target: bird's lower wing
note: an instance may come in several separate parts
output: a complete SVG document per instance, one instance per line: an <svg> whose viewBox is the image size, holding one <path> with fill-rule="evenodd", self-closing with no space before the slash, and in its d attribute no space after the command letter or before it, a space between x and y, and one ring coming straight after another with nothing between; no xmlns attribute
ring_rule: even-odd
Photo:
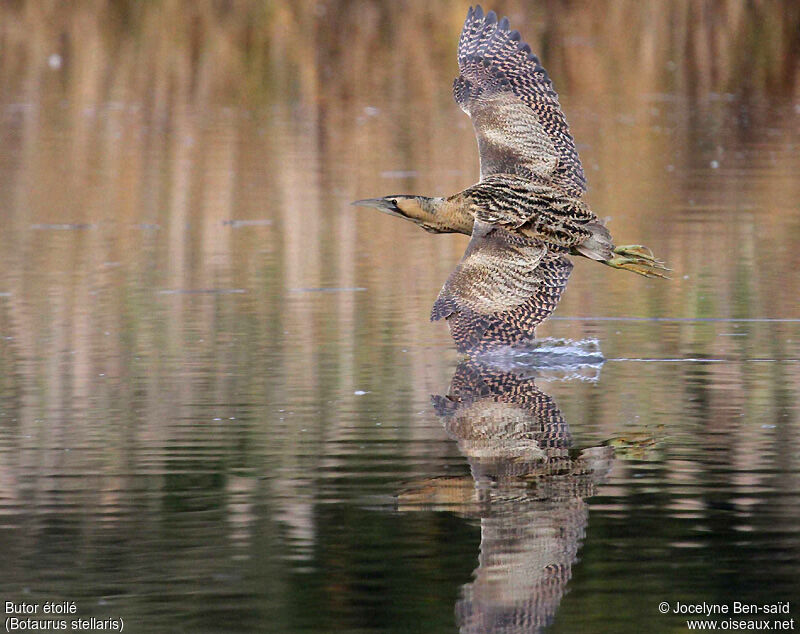
<svg viewBox="0 0 800 634"><path fill-rule="evenodd" d="M446 318L456 345L460 352L471 352L503 345L511 345L534 338L534 328L553 312L565 287L572 268L571 262L562 254L550 252L544 243L530 241L503 229L476 222L472 237L464 256L443 287L433 307L431 320Z"/></svg>

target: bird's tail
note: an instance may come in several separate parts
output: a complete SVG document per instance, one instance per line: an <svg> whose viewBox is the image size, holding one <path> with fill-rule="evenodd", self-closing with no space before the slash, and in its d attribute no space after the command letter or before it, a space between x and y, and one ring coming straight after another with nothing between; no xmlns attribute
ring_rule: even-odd
<svg viewBox="0 0 800 634"><path fill-rule="evenodd" d="M582 243L574 248L576 252L590 259L598 261L606 261L614 257L614 245L611 238L611 234L601 221L586 223L582 228L587 229L591 232L591 236Z"/></svg>

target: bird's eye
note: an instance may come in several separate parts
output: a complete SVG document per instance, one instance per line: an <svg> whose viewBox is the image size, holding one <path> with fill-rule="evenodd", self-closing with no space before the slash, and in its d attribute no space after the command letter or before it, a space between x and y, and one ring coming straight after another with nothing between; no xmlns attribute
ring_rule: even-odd
<svg viewBox="0 0 800 634"><path fill-rule="evenodd" d="M392 205L397 206L398 202L397 199L389 199L389 201Z"/></svg>

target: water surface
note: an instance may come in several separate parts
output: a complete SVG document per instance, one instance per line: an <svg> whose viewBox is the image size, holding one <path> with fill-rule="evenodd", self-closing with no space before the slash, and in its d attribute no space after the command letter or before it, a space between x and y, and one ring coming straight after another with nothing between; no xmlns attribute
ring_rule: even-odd
<svg viewBox="0 0 800 634"><path fill-rule="evenodd" d="M795 619L800 591L800 413L800 250L800 103L797 36L800 16L794 3L722 3L500 3L553 76L589 178L589 202L621 242L645 242L674 268L672 282L650 280L578 261L560 306L538 336L596 343L606 361L567 370L533 370L512 364L488 392L464 388L465 362L455 351L445 325L428 321L430 306L467 244L463 236L431 236L408 223L347 204L354 199L394 193L447 194L477 179L477 153L469 122L450 97L456 41L467 6L354 2L223 5L166 2L63 5L19 2L0 6L0 526L1 601L76 601L79 617L121 618L132 632L406 632L515 631L592 632L685 632L685 618L659 614L658 603L789 603Z"/></svg>

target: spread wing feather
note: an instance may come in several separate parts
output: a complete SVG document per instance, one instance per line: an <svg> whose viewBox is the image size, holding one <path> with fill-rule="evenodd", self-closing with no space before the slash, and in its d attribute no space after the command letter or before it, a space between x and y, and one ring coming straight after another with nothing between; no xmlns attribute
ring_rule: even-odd
<svg viewBox="0 0 800 634"><path fill-rule="evenodd" d="M469 9L458 47L459 76L454 83L454 97L463 110L471 117L478 142L481 165L481 179L496 173L516 174L526 177L546 177L573 195L580 196L586 191L586 180L575 145L551 81L538 59L516 31L509 30L508 18L498 21L494 11L484 15L480 5Z"/></svg>
<svg viewBox="0 0 800 634"><path fill-rule="evenodd" d="M472 237L464 256L443 287L434 305L431 320L446 318L457 347L461 352L473 352L501 345L511 345L534 338L534 328L553 312L565 287L572 268L571 262L561 253L551 251L543 241L528 239L495 226L476 221Z"/></svg>

